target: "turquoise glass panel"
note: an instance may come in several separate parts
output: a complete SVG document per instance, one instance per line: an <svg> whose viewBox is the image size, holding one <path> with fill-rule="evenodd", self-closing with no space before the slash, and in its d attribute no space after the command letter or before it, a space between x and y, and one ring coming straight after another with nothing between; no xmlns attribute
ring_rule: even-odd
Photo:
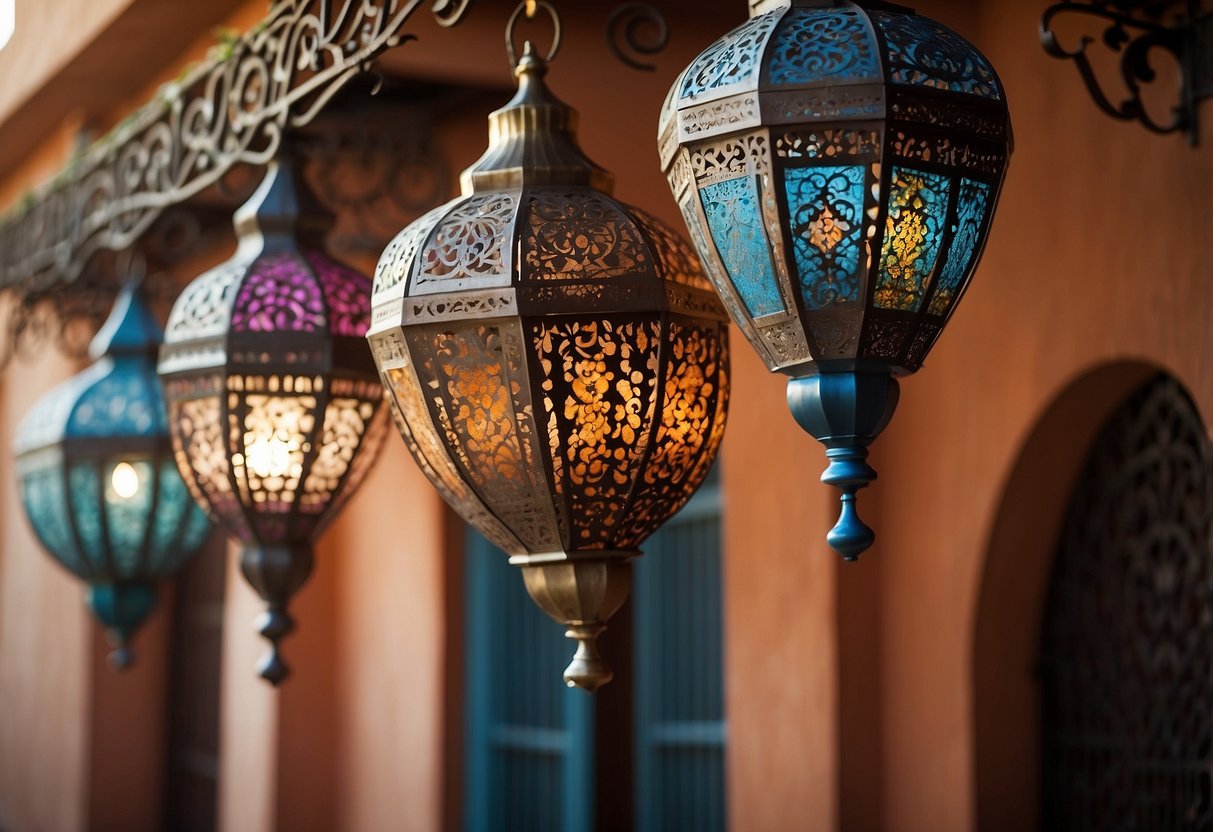
<svg viewBox="0 0 1213 832"><path fill-rule="evenodd" d="M747 82L756 84L756 75L768 36L780 18L782 11L778 10L752 18L716 42L698 57L683 77L680 98L685 99L719 88Z"/></svg>
<svg viewBox="0 0 1213 832"><path fill-rule="evenodd" d="M931 315L946 315L953 305L965 279L972 270L976 254L986 226L986 219L990 196L990 188L988 184L964 178L960 185L954 234L945 265L941 270L937 287L928 310Z"/></svg>
<svg viewBox="0 0 1213 832"><path fill-rule="evenodd" d="M809 85L820 82L841 83L875 82L882 80L873 36L861 15L853 10L792 8L784 17L772 38L768 53L768 72L771 83L777 85Z"/></svg>
<svg viewBox="0 0 1213 832"><path fill-rule="evenodd" d="M157 485L154 481L152 464L145 460L134 460L124 463L134 470L134 478L127 477L128 482L117 483L116 465L112 463L103 466L103 484L105 499L106 523L115 576L125 578L132 578L139 575L139 559L152 509L153 495ZM133 493L120 493L114 489L117 484L133 488ZM78 511L85 511L84 505L78 505Z"/></svg>
<svg viewBox="0 0 1213 832"><path fill-rule="evenodd" d="M933 21L915 15L874 11L870 13L887 41L890 76L894 84L923 86L995 99L1002 97L997 77L992 67L973 45L952 30Z"/></svg>
<svg viewBox="0 0 1213 832"><path fill-rule="evenodd" d="M807 309L816 311L859 299L861 276L859 272L864 226L864 209L866 169L863 165L788 169L785 174L785 185L795 257L803 299Z"/></svg>
<svg viewBox="0 0 1213 832"><path fill-rule="evenodd" d="M147 436L168 433L167 416L159 381L147 363L141 360L122 357L114 361L113 369L83 393L73 411L65 432L67 437L114 436Z"/></svg>
<svg viewBox="0 0 1213 832"><path fill-rule="evenodd" d="M83 557L90 564L90 568L98 570L106 569L105 546L101 522L101 505L98 479L99 469L91 463L78 463L70 469L68 486L70 490L72 515L78 536Z"/></svg>
<svg viewBox="0 0 1213 832"><path fill-rule="evenodd" d="M210 529L210 523L204 512L195 503L181 478L175 463L171 460L161 462L159 478L159 496L153 524L149 556L150 572L157 575L166 575L171 573L201 545Z"/></svg>
<svg viewBox="0 0 1213 832"><path fill-rule="evenodd" d="M772 260L770 247L764 224L756 176L746 176L704 186L700 193L711 235L732 283L752 317L761 317L785 311L784 301L780 294Z"/></svg>
<svg viewBox="0 0 1213 832"><path fill-rule="evenodd" d="M77 575L87 574L74 541L68 519L63 479L59 467L55 466L26 474L23 479L22 495L26 511L32 526L45 548L64 566Z"/></svg>
<svg viewBox="0 0 1213 832"><path fill-rule="evenodd" d="M920 309L928 282L935 269L945 228L951 182L946 176L896 166L892 172L887 208L887 221L874 302L877 308L914 312Z"/></svg>

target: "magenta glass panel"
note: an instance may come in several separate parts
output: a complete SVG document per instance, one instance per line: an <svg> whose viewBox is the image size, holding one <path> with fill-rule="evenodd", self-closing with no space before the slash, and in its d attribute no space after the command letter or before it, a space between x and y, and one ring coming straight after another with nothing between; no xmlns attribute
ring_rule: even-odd
<svg viewBox="0 0 1213 832"><path fill-rule="evenodd" d="M371 308L371 281L360 273L335 262L319 252L305 252L304 256L316 275L323 289L328 308L330 332L335 335L364 338L370 328Z"/></svg>
<svg viewBox="0 0 1213 832"><path fill-rule="evenodd" d="M234 308L231 325L233 330L262 332L291 331L309 332L322 329L325 321L324 298L315 279L301 260L292 253L259 257L251 268L251 272L242 285Z"/></svg>

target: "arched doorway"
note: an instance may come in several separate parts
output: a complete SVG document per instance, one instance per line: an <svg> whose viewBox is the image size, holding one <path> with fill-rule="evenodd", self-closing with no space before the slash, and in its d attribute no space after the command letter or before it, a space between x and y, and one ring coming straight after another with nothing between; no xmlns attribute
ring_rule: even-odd
<svg viewBox="0 0 1213 832"><path fill-rule="evenodd" d="M1098 435L1073 492L1055 557L1041 633L1040 676L1043 828L1048 830L1116 832L1213 828L1213 559L1209 550L1213 505L1207 438L1195 405L1176 381L1160 375L1143 386L1112 415Z"/></svg>
<svg viewBox="0 0 1213 832"><path fill-rule="evenodd" d="M1044 412L1025 441L1003 489L1003 499L989 537L980 590L972 648L975 826L984 832L1043 828L1043 798L1040 646L1055 558L1075 491L1099 435L1136 393L1159 376L1160 368L1140 362L1121 362L1092 369L1070 383Z"/></svg>

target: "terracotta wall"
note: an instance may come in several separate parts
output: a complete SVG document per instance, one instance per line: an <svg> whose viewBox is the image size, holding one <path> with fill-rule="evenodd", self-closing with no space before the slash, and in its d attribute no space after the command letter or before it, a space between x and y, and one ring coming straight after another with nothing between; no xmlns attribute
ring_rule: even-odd
<svg viewBox="0 0 1213 832"><path fill-rule="evenodd" d="M1213 195L1205 185L1213 171L1210 147L1190 148L1182 137L1159 138L1134 125L1117 124L1098 113L1072 66L1048 58L1035 44L1041 3L984 2L971 34L1004 75L1014 117L1017 146L1001 209L981 272L944 338L920 374L904 384L900 411L873 456L880 472L880 541L859 568L879 575L884 807L888 830L966 830L976 826L974 652L983 577L987 570L1014 571L1015 563L986 563L1007 486L1038 426L1066 391L1108 365L1122 365L1113 383L1123 396L1140 377L1140 364L1166 369L1185 383L1208 420L1213 414ZM1063 512L1075 461L1084 455L1094 431L1116 403L1107 387L1089 387L1078 406L1084 418L1059 423L1065 439L1028 447L1041 486L1015 494L1033 508L1018 515L1047 527ZM1009 644L1037 633L1039 597L997 624ZM1051 557L1055 537L1021 551L1003 551L1003 558L1022 558L1025 569ZM1031 667L994 661L996 672L1022 683ZM987 828L1027 828L1010 816ZM981 649L995 652L998 643L986 641Z"/></svg>

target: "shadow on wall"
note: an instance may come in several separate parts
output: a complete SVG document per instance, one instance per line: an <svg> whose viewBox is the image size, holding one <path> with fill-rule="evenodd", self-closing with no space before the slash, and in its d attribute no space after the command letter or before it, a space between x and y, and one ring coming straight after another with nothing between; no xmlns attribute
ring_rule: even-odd
<svg viewBox="0 0 1213 832"><path fill-rule="evenodd" d="M1052 402L1025 443L1005 487L1001 507L991 533L980 590L972 657L975 749L974 781L977 828L983 832L1040 828L1040 793L1041 789L1039 691L1036 670L1042 624L1055 552L1074 486L1097 435L1114 411L1152 376L1165 371L1155 365L1129 361L1100 366L1079 376Z"/></svg>

